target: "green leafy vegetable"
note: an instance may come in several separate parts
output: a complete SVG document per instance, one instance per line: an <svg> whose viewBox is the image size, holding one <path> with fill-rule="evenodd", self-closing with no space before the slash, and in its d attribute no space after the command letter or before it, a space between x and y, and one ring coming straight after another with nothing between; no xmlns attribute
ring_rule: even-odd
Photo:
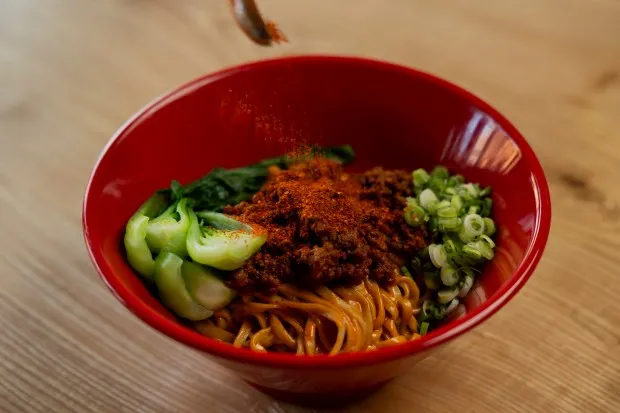
<svg viewBox="0 0 620 413"><path fill-rule="evenodd" d="M229 304L236 295L235 291L229 288L224 284L216 270L187 261L183 261L181 270L184 282L191 297L199 304L209 309L214 311L222 308Z"/></svg>
<svg viewBox="0 0 620 413"><path fill-rule="evenodd" d="M184 261L182 258L168 251L164 251L158 255L155 264L155 269L154 280L158 290L162 303L180 317L190 320L196 321L205 319L209 317L213 314L212 310L197 303L190 294L184 280L182 273L182 268Z"/></svg>
<svg viewBox="0 0 620 413"><path fill-rule="evenodd" d="M251 256L257 252L267 239L267 233L263 231L257 232L250 226L218 212L202 212L198 215L191 208L189 212L190 220L190 227L186 242L187 250L191 258L196 262L222 270L232 271L242 266Z"/></svg>
<svg viewBox="0 0 620 413"><path fill-rule="evenodd" d="M188 199L181 199L169 207L160 215L151 220L147 225L146 241L151 251L156 252L166 250L182 257L187 256L186 247L186 237L190 222L187 209Z"/></svg>
<svg viewBox="0 0 620 413"><path fill-rule="evenodd" d="M175 199L188 198L192 200L194 209L219 212L227 205L233 205L250 199L255 193L259 191L268 178L268 169L273 166L285 169L292 163L314 156L320 155L344 164L352 162L355 158L355 153L350 145L345 145L334 147L311 147L308 152L297 156L286 155L261 161L252 165L233 169L215 168L207 175L182 187L177 181L172 182L170 191Z"/></svg>
<svg viewBox="0 0 620 413"><path fill-rule="evenodd" d="M221 279L218 270L231 271L238 268L262 247L268 235L258 227L245 224L221 213L223 207L249 200L266 183L269 168L274 166L284 170L293 163L320 155L344 164L352 162L356 156L350 144L336 147L312 147L296 156L286 155L261 161L253 165L233 169L215 168L207 175L185 186L174 180L169 189L157 190L127 221L124 242L129 264L146 279L154 281L163 304L180 317L192 320L200 320L210 317L213 311L227 305L235 296L235 292L227 287Z"/></svg>
<svg viewBox="0 0 620 413"><path fill-rule="evenodd" d="M139 273L147 279L151 279L155 269L155 263L150 249L146 240L148 229L149 221L158 216L165 210L168 205L169 199L163 194L157 191L134 213L127 223L124 238L124 244L126 251L129 264Z"/></svg>

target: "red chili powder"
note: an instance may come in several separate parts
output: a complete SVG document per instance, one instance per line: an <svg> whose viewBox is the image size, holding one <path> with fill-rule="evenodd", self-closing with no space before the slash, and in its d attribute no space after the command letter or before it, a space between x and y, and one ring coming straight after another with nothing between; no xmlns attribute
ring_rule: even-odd
<svg viewBox="0 0 620 413"><path fill-rule="evenodd" d="M390 285L401 267L416 251L425 247L425 231L421 228L413 228L405 222L403 214L407 196L412 196L411 173L404 171L392 171L376 168L361 174L346 174L339 163L323 158L313 158L294 165L287 170L271 169L272 175L262 189L250 201L226 208L225 212L245 222L257 224L268 230L268 240L261 249L239 269L229 275L228 284L240 292L273 292L280 283L289 283L305 288L311 288L321 285L355 285L369 277L384 285ZM303 155L309 148L301 146L294 154Z"/></svg>

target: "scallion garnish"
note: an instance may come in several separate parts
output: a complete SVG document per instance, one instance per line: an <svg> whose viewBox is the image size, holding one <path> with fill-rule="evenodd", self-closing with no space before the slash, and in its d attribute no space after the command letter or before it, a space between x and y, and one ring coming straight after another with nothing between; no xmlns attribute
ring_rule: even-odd
<svg viewBox="0 0 620 413"><path fill-rule="evenodd" d="M468 213L463 220L463 225L461 231L459 235L463 241L469 241L474 239L484 233L484 222L482 217L474 213Z"/></svg>
<svg viewBox="0 0 620 413"><path fill-rule="evenodd" d="M408 198L404 214L406 222L412 226L426 225L432 242L412 262L412 267L418 276L422 276L428 292L419 316L421 320L440 320L455 309L459 303L472 289L478 267L494 257L495 243L492 238L497 230L495 223L490 217L492 208L491 187L482 188L479 184L465 181L462 175L451 175L445 167L439 165L429 173L423 169L418 169L412 172L415 197ZM425 332L432 324L427 322Z"/></svg>
<svg viewBox="0 0 620 413"><path fill-rule="evenodd" d="M440 268L446 264L447 260L447 255L442 244L431 244L429 247L429 254L431 262L436 266L434 267Z"/></svg>
<svg viewBox="0 0 620 413"><path fill-rule="evenodd" d="M458 294L460 290L457 288L453 288L455 289L444 289L437 292L437 301L441 304L446 304L450 302L457 297Z"/></svg>
<svg viewBox="0 0 620 413"><path fill-rule="evenodd" d="M430 179L430 175L423 169L419 168L421 169L414 170L412 174L414 185L415 186L421 187L425 185Z"/></svg>
<svg viewBox="0 0 620 413"><path fill-rule="evenodd" d="M484 231L485 235L490 236L494 235L494 234L496 230L495 224L493 220L487 217L485 217L484 219L483 217L484 226L485 230Z"/></svg>
<svg viewBox="0 0 620 413"><path fill-rule="evenodd" d="M427 188L422 191L419 196L419 200L420 206L424 208L427 211L431 212L439 201L435 193L431 189Z"/></svg>
<svg viewBox="0 0 620 413"><path fill-rule="evenodd" d="M463 247L462 252L466 257L474 260L478 260L482 258L483 254L482 253L479 249L477 243L473 242L469 242Z"/></svg>
<svg viewBox="0 0 620 413"><path fill-rule="evenodd" d="M457 270L448 265L441 267L440 276L442 283L446 286L450 287L456 284L459 279Z"/></svg>
<svg viewBox="0 0 620 413"><path fill-rule="evenodd" d="M454 298L448 305L445 310L445 315L447 315L451 313L451 312L455 310L459 303L459 300L456 298Z"/></svg>
<svg viewBox="0 0 620 413"><path fill-rule="evenodd" d="M471 289L472 288L474 279L473 276L468 275L464 275L463 280L463 284L460 291L459 292L458 297L463 298L468 294Z"/></svg>
<svg viewBox="0 0 620 413"><path fill-rule="evenodd" d="M435 272L425 272L424 275L424 282L427 288L431 290L437 290L440 286L440 282L439 282Z"/></svg>
<svg viewBox="0 0 620 413"><path fill-rule="evenodd" d="M425 210L425 209L420 206L415 198L407 198L407 205L404 214L406 222L410 225L416 227L421 225L428 220L428 215Z"/></svg>

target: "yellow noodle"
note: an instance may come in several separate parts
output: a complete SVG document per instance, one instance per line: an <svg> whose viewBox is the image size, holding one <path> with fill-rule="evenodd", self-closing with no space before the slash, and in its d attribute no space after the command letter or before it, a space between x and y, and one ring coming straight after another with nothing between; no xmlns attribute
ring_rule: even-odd
<svg viewBox="0 0 620 413"><path fill-rule="evenodd" d="M300 336L298 336L296 341L297 345L296 350L296 355L304 355L304 345L302 337L301 339L301 334Z"/></svg>
<svg viewBox="0 0 620 413"><path fill-rule="evenodd" d="M271 330L271 326L260 330L251 337L250 342L250 348L255 351L266 352L266 348L270 347L274 342L274 337Z"/></svg>
<svg viewBox="0 0 620 413"><path fill-rule="evenodd" d="M251 334L251 325L249 321L244 321L241 326L233 343L234 347L243 347Z"/></svg>
<svg viewBox="0 0 620 413"><path fill-rule="evenodd" d="M384 334L391 338L396 337L400 335L397 330L395 320L393 319L386 319L384 323Z"/></svg>
<svg viewBox="0 0 620 413"><path fill-rule="evenodd" d="M381 291L381 296L385 309L389 314L392 320L393 319L397 319L398 317L398 310L396 305L393 300L393 296L388 291L384 290Z"/></svg>
<svg viewBox="0 0 620 413"><path fill-rule="evenodd" d="M380 287L375 281L367 279L357 286L330 288L324 285L313 291L303 290L288 284L279 285L275 295L254 294L241 296L227 308L216 311L211 319L195 324L198 331L212 338L232 344L237 347L245 347L258 352L286 352L299 355L327 354L332 355L344 352L367 351L395 345L420 338L416 316L419 311L420 292L414 281L410 277L398 276L395 283L388 287Z"/></svg>
<svg viewBox="0 0 620 413"><path fill-rule="evenodd" d="M220 327L215 325L210 319L205 322L198 323L196 327L199 332L220 341L231 343L236 339L234 334Z"/></svg>
<svg viewBox="0 0 620 413"><path fill-rule="evenodd" d="M278 317L275 314L271 313L269 319L269 323L273 334L277 340L292 349L296 349L297 346L295 338L294 339L285 328Z"/></svg>
<svg viewBox="0 0 620 413"><path fill-rule="evenodd" d="M315 317L311 317L314 321L317 327L317 330L320 343L321 344L323 348L329 348L330 344L329 337L326 331L326 323L323 322L321 318Z"/></svg>
<svg viewBox="0 0 620 413"><path fill-rule="evenodd" d="M316 324L312 318L308 318L305 328L304 335L305 351L307 355L314 355L316 352Z"/></svg>
<svg viewBox="0 0 620 413"><path fill-rule="evenodd" d="M408 340L403 336L397 336L392 338L378 342L376 345L377 348L380 348L394 345L398 344L402 344Z"/></svg>
<svg viewBox="0 0 620 413"><path fill-rule="evenodd" d="M377 310L377 311L373 325L373 329L378 329L382 327L385 319L385 310L381 294L379 287L375 282L371 282L366 279L365 284L372 295L373 301Z"/></svg>
<svg viewBox="0 0 620 413"><path fill-rule="evenodd" d="M293 328L297 333L299 335L303 334L304 328L302 326L303 320L297 320L294 315L288 313L284 310L275 310L272 312L283 320Z"/></svg>
<svg viewBox="0 0 620 413"><path fill-rule="evenodd" d="M216 311L215 311L213 315L213 319L216 325L224 330L228 329L228 326L232 326L233 322L232 316L229 310L225 309L221 309Z"/></svg>
<svg viewBox="0 0 620 413"><path fill-rule="evenodd" d="M353 307L355 308L355 315L356 319L359 324L362 331L362 340L359 344L360 349L366 348L372 342L373 326L373 314L371 313L371 309L368 298L362 294L356 289L339 288L334 291L345 300Z"/></svg>

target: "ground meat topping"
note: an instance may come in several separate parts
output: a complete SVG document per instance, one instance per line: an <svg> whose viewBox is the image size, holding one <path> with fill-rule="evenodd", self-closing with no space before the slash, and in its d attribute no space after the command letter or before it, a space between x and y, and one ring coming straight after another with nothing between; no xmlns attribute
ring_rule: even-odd
<svg viewBox="0 0 620 413"><path fill-rule="evenodd" d="M229 275L228 284L240 292L273 292L280 283L290 283L307 289L322 285L355 285L369 277L384 285L391 285L399 269L415 252L425 246L425 234L423 228L414 228L406 224L403 215L406 198L412 194L411 174L404 171L387 171L377 167L363 174L346 174L338 163L322 158L315 158L309 161L295 165L286 170L274 170L265 186L250 201L227 207L223 211L245 222L261 225L268 231L268 239L261 249L240 268Z"/></svg>

